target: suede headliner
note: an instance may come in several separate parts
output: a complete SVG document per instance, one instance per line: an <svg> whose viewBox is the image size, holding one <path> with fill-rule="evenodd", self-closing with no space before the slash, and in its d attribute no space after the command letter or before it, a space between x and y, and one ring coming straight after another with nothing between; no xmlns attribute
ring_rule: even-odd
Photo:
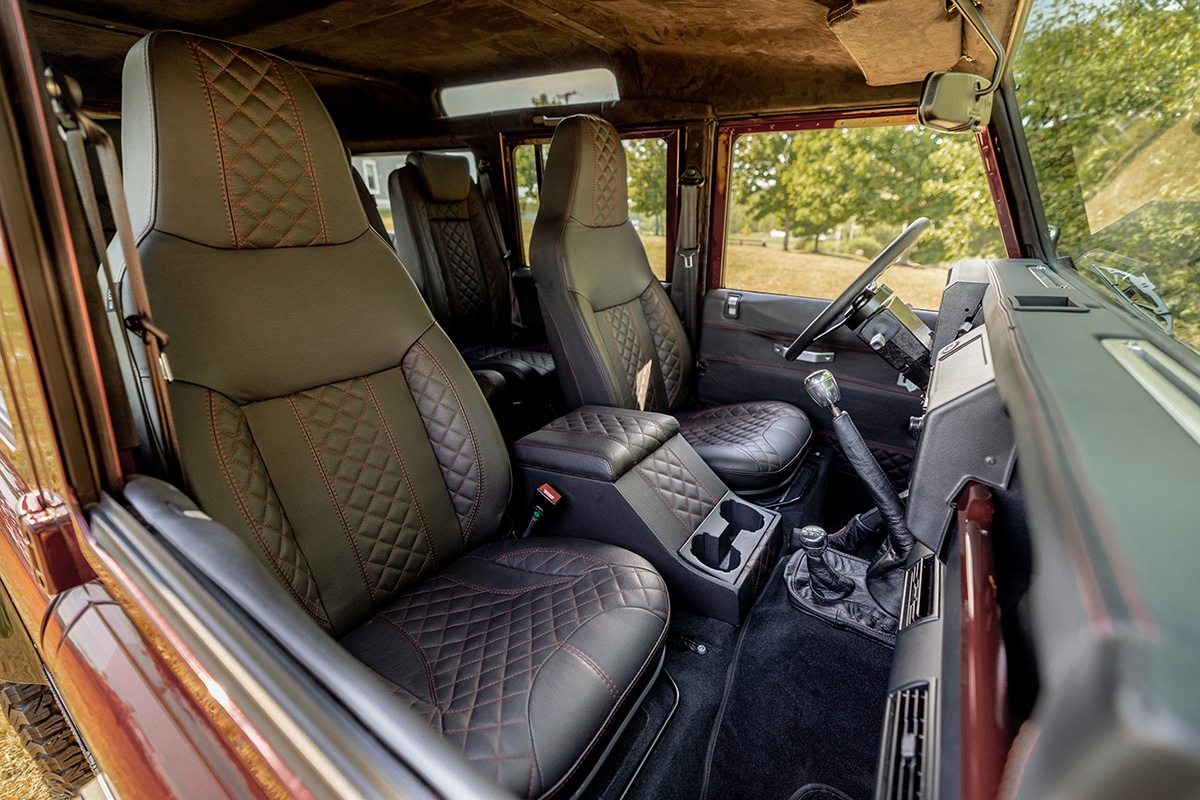
<svg viewBox="0 0 1200 800"><path fill-rule="evenodd" d="M153 28L172 28L226 39L273 52L299 65L316 87L348 142L400 140L409 132L427 133L429 122L440 116L435 93L444 86L605 65L616 73L623 100L684 103L710 107L716 116L914 102L926 71L951 68L989 73L993 60L977 36L945 12L944 0L665 0L609 0L599 3L576 0L360 0L297 0L287 3L258 0L121 0L53 0L29 3L32 29L50 64L80 79L90 103L117 108L121 60L137 38ZM1008 41L1016 12L1015 0L987 0L981 8L1001 40Z"/></svg>

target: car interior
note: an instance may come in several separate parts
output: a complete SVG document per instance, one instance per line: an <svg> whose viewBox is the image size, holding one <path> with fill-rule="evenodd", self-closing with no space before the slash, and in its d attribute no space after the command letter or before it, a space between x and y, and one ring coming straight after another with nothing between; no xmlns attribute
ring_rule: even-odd
<svg viewBox="0 0 1200 800"><path fill-rule="evenodd" d="M89 116L93 141L117 143L124 198L93 161L94 195L71 199L96 223L79 241L93 325L123 482L93 523L100 546L136 516L157 548L261 644L263 660L284 664L334 706L325 723L351 743L365 741L359 778L387 782L376 749L401 760L441 796L776 799L1048 796L1092 762L1070 754L1065 729L1089 717L1058 682L1081 662L1065 641L1102 650L1124 623L1099 623L1093 595L1125 591L1119 577L1082 585L1073 573L1105 549L1086 536L1035 544L1035 530L1064 528L1054 458L1081 460L1044 437L1050 409L1029 386L1030 363L1065 316L1109 330L1125 323L1044 264L1036 210L1003 187L1023 180L1015 156L1000 175L996 151L1020 150L1018 113L1003 90L995 96L991 126L975 132L1000 210L1005 257L954 262L933 309L913 309L879 278L930 230L919 213L831 299L744 290L721 279L734 131L915 124L926 75L943 70L994 83L1028 8L1003 0L964 11L918 0L571 4L557 0L181 3L29 2L29 35L70 113ZM446 88L595 67L611 70L620 98L447 114ZM666 153L665 272L641 242L623 138L662 136ZM1141 734L1143 720L1112 704L1096 724L1168 776L1193 774L1193 754ZM1110 699L1139 674L1095 668L1080 679ZM536 212L526 214L517 151L536 156ZM362 171L363 155L397 154L387 174Z"/></svg>

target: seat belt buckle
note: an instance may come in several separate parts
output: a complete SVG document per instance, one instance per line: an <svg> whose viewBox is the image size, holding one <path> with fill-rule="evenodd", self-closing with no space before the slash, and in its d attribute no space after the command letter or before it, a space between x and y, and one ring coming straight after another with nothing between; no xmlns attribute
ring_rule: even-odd
<svg viewBox="0 0 1200 800"><path fill-rule="evenodd" d="M533 497L530 520L520 538L527 538L534 533L535 529L540 525L550 516L554 514L563 499L562 495L547 483L544 483L537 488Z"/></svg>

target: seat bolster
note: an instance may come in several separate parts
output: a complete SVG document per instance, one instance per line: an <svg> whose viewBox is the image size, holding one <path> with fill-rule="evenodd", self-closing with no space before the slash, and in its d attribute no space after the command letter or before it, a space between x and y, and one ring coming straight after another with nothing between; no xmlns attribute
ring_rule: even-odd
<svg viewBox="0 0 1200 800"><path fill-rule="evenodd" d="M426 259L421 250L421 243L418 238L418 229L415 225L412 211L406 203L403 194L402 183L405 179L405 167L391 172L387 178L388 185L389 201L392 209L394 230L393 245L398 258L412 278L425 301L430 304L429 288L426 276Z"/></svg>
<svg viewBox="0 0 1200 800"><path fill-rule="evenodd" d="M656 674L667 630L659 616L641 608L623 608L607 612L584 623L546 661L536 676L529 698L529 719L534 755L533 779L542 785L532 787L541 797L564 795L563 787L576 787L583 778ZM580 716L605 720L599 732L583 730L575 721ZM613 648L609 642L626 641L626 648ZM564 696L572 698L570 703L563 703ZM648 661L644 653L654 654Z"/></svg>
<svg viewBox="0 0 1200 800"><path fill-rule="evenodd" d="M635 404L616 365L602 345L604 340L596 314L586 299L572 292L564 292L561 296L543 292L539 287L539 297L548 331L548 336L563 393L570 407L592 404L626 408L633 408Z"/></svg>
<svg viewBox="0 0 1200 800"><path fill-rule="evenodd" d="M459 520L464 543L469 547L477 545L498 531L511 491L511 467L502 435L480 387L444 332L435 326L427 330L406 355L403 364L405 375Z"/></svg>

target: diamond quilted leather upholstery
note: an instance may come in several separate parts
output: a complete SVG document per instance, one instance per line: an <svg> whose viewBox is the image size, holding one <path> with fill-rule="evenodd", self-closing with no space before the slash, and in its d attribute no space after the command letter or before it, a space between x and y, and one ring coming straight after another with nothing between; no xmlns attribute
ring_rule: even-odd
<svg viewBox="0 0 1200 800"><path fill-rule="evenodd" d="M695 376L694 355L676 311L650 268L637 233L628 219L624 152L615 128L600 118L582 115L565 119L556 129L545 168L539 211L531 239L531 262L564 394L570 406L592 404L677 414L683 435L731 489L743 493L761 493L785 484L798 466L811 433L809 422L797 408L784 403L755 403L693 411L685 410Z"/></svg>
<svg viewBox="0 0 1200 800"><path fill-rule="evenodd" d="M512 347L511 296L502 246L488 222L482 194L470 175L467 159L453 155L417 152L408 155L407 166L389 175L389 189L394 213L404 218L397 227L396 250L408 269L414 273L435 316L474 367L499 370L512 382L525 385L524 391L536 391L543 380L552 379L555 361L545 347Z"/></svg>
<svg viewBox="0 0 1200 800"><path fill-rule="evenodd" d="M551 796L582 777L658 669L669 611L663 581L643 560L619 549L580 541L496 544L512 481L506 448L478 384L387 243L368 228L337 133L308 82L289 64L262 52L185 34L153 33L136 44L125 63L125 163L138 164L126 187L144 225L138 244L155 319L171 336L172 381L168 388L188 491L205 511L236 534L316 624L380 674L380 691L392 690L509 789L525 797Z"/></svg>
<svg viewBox="0 0 1200 800"><path fill-rule="evenodd" d="M381 673L430 723L467 752L476 765L522 796L539 797L567 778L588 737L572 729L572 720L580 714L609 721L632 700L630 687L644 687L651 668L639 653L660 649L667 624L667 598L661 580L645 560L614 547L586 541L545 538L479 548L366 623L342 641L351 652ZM627 651L604 646L604 638L618 634L632 646ZM556 688L564 684L573 687L569 703Z"/></svg>
<svg viewBox="0 0 1200 800"><path fill-rule="evenodd" d="M584 406L559 418L514 443L513 450L520 463L533 464L562 473L613 482L642 462L661 447L680 430L677 421L666 415L596 406Z"/></svg>
<svg viewBox="0 0 1200 800"><path fill-rule="evenodd" d="M811 438L812 430L807 417L792 405L774 401L765 401L712 407L677 412L681 433L697 452L727 484L748 491L769 489L778 483L778 475L792 473Z"/></svg>

